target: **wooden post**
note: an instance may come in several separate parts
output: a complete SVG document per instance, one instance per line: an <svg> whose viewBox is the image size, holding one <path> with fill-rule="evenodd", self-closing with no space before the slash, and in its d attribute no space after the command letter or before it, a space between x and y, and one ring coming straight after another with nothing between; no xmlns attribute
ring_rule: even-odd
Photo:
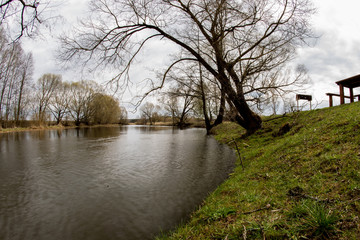
<svg viewBox="0 0 360 240"><path fill-rule="evenodd" d="M352 89L351 87L349 88L350 94L350 102L353 103L354 101L353 87Z"/></svg>
<svg viewBox="0 0 360 240"><path fill-rule="evenodd" d="M332 99L333 95L329 93L326 94L329 96L329 107L333 107L333 97Z"/></svg>
<svg viewBox="0 0 360 240"><path fill-rule="evenodd" d="M344 91L344 86L340 84L339 83L340 93L340 104L345 104Z"/></svg>
<svg viewBox="0 0 360 240"><path fill-rule="evenodd" d="M297 111L299 111L299 100L297 98Z"/></svg>

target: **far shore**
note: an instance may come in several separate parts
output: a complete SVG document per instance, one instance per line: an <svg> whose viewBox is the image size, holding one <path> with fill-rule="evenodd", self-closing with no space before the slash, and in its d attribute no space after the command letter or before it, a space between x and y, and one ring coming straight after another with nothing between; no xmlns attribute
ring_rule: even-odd
<svg viewBox="0 0 360 240"><path fill-rule="evenodd" d="M22 132L27 131L31 131L50 130L61 130L66 129L83 128L87 128L106 127L110 127L123 126L120 124L108 124L104 125L82 125L78 126L74 125L68 126L59 125L41 126L22 127L6 128L0 128L0 134L3 133Z"/></svg>
<svg viewBox="0 0 360 240"><path fill-rule="evenodd" d="M83 128L87 128L108 127L113 127L130 125L134 125L145 126L145 125L133 123L129 123L130 124L108 124L88 125L84 125L82 124L79 126L74 125L66 126L60 124L58 125L44 125L38 126L22 127L4 128L0 128L0 134L5 133L20 132L31 131L52 130L62 130L66 129ZM147 124L146 126L167 126L169 127L174 125L170 122L156 122L155 124L151 125ZM193 123L186 127L204 127L202 124L198 123Z"/></svg>

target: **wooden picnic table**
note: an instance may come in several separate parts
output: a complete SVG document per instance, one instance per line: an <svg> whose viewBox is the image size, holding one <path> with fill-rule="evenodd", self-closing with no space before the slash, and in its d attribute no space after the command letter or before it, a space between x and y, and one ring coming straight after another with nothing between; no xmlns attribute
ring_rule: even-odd
<svg viewBox="0 0 360 240"><path fill-rule="evenodd" d="M336 83L339 87L339 94L329 93L327 93L325 94L329 96L329 105L330 107L333 106L332 96L336 96L340 97L340 104L345 104L345 98L349 98L351 103L353 103L355 98L357 97L359 102L360 100L360 95L354 95L353 90L354 88L359 87L360 87L360 75L358 75L342 80L336 82ZM349 92L350 96L345 96L344 91L345 86L347 88L349 88Z"/></svg>

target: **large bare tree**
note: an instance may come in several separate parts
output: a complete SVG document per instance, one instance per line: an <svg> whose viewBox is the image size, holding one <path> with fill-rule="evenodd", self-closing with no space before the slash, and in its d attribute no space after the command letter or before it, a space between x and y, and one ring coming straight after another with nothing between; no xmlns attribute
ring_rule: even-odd
<svg viewBox="0 0 360 240"><path fill-rule="evenodd" d="M180 62L187 61L196 61L217 80L225 94L228 102L235 109L237 122L251 133L261 128L261 118L251 110L248 104L246 95L250 88L257 87L257 82L267 80L260 77L267 74L261 74L283 66L294 57L296 47L306 42L307 38L312 36L308 20L314 11L310 0L138 0L93 0L91 4L93 16L89 21L84 21L82 27L71 37L63 38L63 49L62 58L66 60L81 60L86 62L90 59L96 59L96 64L111 64L120 69L118 73L114 78L118 83L128 82L129 71L139 53L148 45L155 40L160 41L169 41L179 48L181 52L168 66L157 85L153 85L153 89L161 88L166 80L166 76L170 69Z"/></svg>

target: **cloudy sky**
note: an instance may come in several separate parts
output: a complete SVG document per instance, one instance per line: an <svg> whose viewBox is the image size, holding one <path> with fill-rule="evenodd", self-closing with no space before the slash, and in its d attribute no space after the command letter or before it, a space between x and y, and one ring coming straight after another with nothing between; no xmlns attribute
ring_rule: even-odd
<svg viewBox="0 0 360 240"><path fill-rule="evenodd" d="M360 74L360 18L358 14L360 7L360 0L313 0L314 4L317 9L316 15L312 18L313 28L319 38L314 46L299 49L299 55L296 61L306 66L309 71L309 75L311 79L311 86L303 93L312 95L315 100L314 104L318 104L318 107L324 107L328 106L328 98L324 93L331 92L335 93L339 91L335 82L355 75ZM58 46L56 38L59 31L56 30L40 39L25 39L23 43L26 51L32 51L35 61L35 70L34 79L38 79L44 73L53 73L62 74L64 80L71 81L79 81L82 77L79 72L73 69L65 69L56 62L56 50ZM68 0L57 9L56 14L60 14L64 18L56 26L57 29L61 22L65 28L74 24L76 25L77 19L87 14L87 0ZM360 89L355 90L355 94L360 94ZM339 102L336 98L335 105Z"/></svg>

